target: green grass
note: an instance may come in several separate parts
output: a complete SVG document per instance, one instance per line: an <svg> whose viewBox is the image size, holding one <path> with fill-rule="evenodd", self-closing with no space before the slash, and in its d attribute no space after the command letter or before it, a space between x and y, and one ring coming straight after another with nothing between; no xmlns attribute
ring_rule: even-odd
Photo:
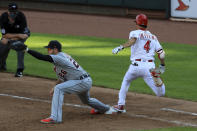
<svg viewBox="0 0 197 131"><path fill-rule="evenodd" d="M36 50L45 54L48 52L42 47L47 45L50 40L59 40L63 45L63 51L69 54L78 61L81 66L90 73L93 79L93 85L111 88L119 89L124 75L127 70L130 63L130 49L128 48L122 51L117 55L112 55L111 51L115 47L126 41L127 40L121 39L99 38L92 37L72 36L45 34L33 33L26 43L30 49ZM180 44L168 43L161 43L166 52L166 71L163 76L164 81L166 86L166 97L176 98L189 100L193 101L197 101L197 95L196 97L197 88L195 87L197 84L196 78L197 70L197 51L197 46L193 45ZM25 69L24 73L26 74L51 78L57 78L53 70L53 65L49 63L35 59L31 55L27 54L25 56ZM153 94L150 88L146 85L142 79L137 79L131 84L130 91L141 93ZM7 60L8 70L13 73L16 69L16 55L15 51L11 51Z"/></svg>
<svg viewBox="0 0 197 131"><path fill-rule="evenodd" d="M124 75L127 70L130 63L129 56L130 58L130 49L126 49L122 51L117 55L112 55L111 51L115 47L126 41L127 40L121 39L99 38L92 37L72 36L45 34L33 33L26 43L30 49L38 51L42 53L47 54L47 50L42 47L47 45L50 40L56 40L60 41L63 45L63 51L69 54L78 61L81 66L90 73L93 79L93 85L100 86L108 88L112 88L119 89ZM197 87L196 89L197 82L196 78L197 70L197 51L197 46L193 45L180 44L170 43L161 43L166 52L166 71L163 76L164 81L166 86L166 97L176 98L194 101L197 101L197 95L196 97ZM57 78L53 70L53 65L49 63L35 59L31 55L27 54L25 56L25 69L24 73L29 75L46 77L49 78ZM152 94L153 96L153 93L148 86L144 83L142 79L137 79L131 84L130 91L141 93ZM16 55L15 51L11 51L7 60L7 67L9 72L15 72L16 68ZM178 127L176 128L155 129L151 130L142 130L145 131L192 131L196 130L195 128L185 127ZM157 65L159 64L157 60Z"/></svg>
<svg viewBox="0 0 197 131"><path fill-rule="evenodd" d="M196 131L197 129L196 128L188 127L176 127L172 128L164 128L158 129L144 130L135 130L138 131Z"/></svg>

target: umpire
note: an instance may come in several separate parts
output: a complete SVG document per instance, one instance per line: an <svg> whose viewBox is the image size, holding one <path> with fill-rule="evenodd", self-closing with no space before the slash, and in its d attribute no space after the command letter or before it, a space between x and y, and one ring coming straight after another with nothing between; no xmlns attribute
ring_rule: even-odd
<svg viewBox="0 0 197 131"><path fill-rule="evenodd" d="M8 11L3 13L2 14L0 17L0 22L2 37L0 41L0 70L2 71L6 71L6 60L9 52L12 47L12 45L16 43L17 42L22 42L23 44L30 35L30 31L27 26L27 23L25 15L20 11L19 12L18 7L16 3L10 3L8 6ZM22 51L16 51L17 53L17 68L16 72L15 77L21 77L23 76L24 64L24 52Z"/></svg>

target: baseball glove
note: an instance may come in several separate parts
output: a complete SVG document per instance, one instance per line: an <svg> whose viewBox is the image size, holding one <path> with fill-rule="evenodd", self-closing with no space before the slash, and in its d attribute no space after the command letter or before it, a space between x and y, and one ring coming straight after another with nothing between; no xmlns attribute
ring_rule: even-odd
<svg viewBox="0 0 197 131"><path fill-rule="evenodd" d="M15 41L17 42L13 42L10 46L10 48L16 50L17 51L21 51L26 50L27 47L23 42L19 41Z"/></svg>
<svg viewBox="0 0 197 131"><path fill-rule="evenodd" d="M153 78L155 85L155 86L160 87L163 85L163 82L160 76L161 73L160 68L154 68L150 69L150 72Z"/></svg>

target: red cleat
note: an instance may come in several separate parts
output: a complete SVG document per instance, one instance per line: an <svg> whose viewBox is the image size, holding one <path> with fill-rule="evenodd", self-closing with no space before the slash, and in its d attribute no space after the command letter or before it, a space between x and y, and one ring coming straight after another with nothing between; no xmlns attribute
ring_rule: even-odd
<svg viewBox="0 0 197 131"><path fill-rule="evenodd" d="M124 109L124 105L115 105L113 106L114 110L115 110L119 113L126 113L126 110Z"/></svg>
<svg viewBox="0 0 197 131"><path fill-rule="evenodd" d="M97 114L101 114L101 113L97 111L99 110L97 110L93 108L92 108L90 112L90 114L94 115Z"/></svg>
<svg viewBox="0 0 197 131"><path fill-rule="evenodd" d="M97 114L117 114L117 112L113 107L109 107L109 110L105 111L107 112L102 113L97 110L93 108L92 110L91 108L90 114L94 115Z"/></svg>
<svg viewBox="0 0 197 131"><path fill-rule="evenodd" d="M58 123L56 121L51 118L45 118L47 119L43 119L39 122L46 124L53 124Z"/></svg>

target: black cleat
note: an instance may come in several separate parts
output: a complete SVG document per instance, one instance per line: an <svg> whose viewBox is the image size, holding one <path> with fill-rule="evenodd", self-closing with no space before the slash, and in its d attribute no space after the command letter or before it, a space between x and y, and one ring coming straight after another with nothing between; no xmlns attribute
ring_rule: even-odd
<svg viewBox="0 0 197 131"><path fill-rule="evenodd" d="M15 77L22 77L23 76L23 72L19 71L17 71L15 75Z"/></svg>
<svg viewBox="0 0 197 131"><path fill-rule="evenodd" d="M3 67L1 69L0 67L0 72L4 72L8 70L7 69Z"/></svg>

